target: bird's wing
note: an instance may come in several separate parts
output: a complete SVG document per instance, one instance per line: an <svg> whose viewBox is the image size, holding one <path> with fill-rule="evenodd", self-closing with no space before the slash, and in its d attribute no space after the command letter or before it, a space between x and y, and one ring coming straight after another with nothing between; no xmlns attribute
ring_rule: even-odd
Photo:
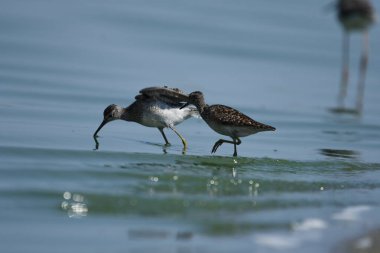
<svg viewBox="0 0 380 253"><path fill-rule="evenodd" d="M150 87L140 90L140 94L135 97L136 99L153 98L160 100L166 103L174 104L178 104L183 103L188 101L188 94L177 88L170 88L166 86L162 87Z"/></svg>

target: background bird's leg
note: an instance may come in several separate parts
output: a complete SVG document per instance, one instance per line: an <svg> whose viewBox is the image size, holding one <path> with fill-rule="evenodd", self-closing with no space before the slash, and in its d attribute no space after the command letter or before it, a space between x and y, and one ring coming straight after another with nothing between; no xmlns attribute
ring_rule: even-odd
<svg viewBox="0 0 380 253"><path fill-rule="evenodd" d="M346 30L343 34L342 53L342 74L341 78L340 89L338 97L338 106L340 107L344 107L344 100L347 94L347 89L349 77L349 34Z"/></svg>
<svg viewBox="0 0 380 253"><path fill-rule="evenodd" d="M158 129L162 135L165 141L165 145L170 145L170 143L169 143L167 138L163 130L163 128L158 128Z"/></svg>
<svg viewBox="0 0 380 253"><path fill-rule="evenodd" d="M361 114L363 107L363 102L365 86L365 79L368 62L369 48L369 38L368 31L363 32L363 43L362 54L360 63L359 78L357 89L356 110L357 108L358 113Z"/></svg>
<svg viewBox="0 0 380 253"><path fill-rule="evenodd" d="M173 130L181 140L182 141L184 150L186 150L187 146L187 144L186 140L182 137L180 133L176 131L177 130L173 127L175 126L169 126L169 128Z"/></svg>

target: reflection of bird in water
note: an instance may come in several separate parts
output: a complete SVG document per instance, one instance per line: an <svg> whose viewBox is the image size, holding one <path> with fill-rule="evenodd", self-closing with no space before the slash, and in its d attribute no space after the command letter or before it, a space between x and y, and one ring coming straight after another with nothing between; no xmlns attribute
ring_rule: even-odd
<svg viewBox="0 0 380 253"><path fill-rule="evenodd" d="M258 122L254 120L233 108L223 105L214 105L208 106L205 102L203 94L199 91L196 91L189 94L188 103L180 108L184 108L188 105L191 104L195 105L204 121L215 131L220 134L231 137L233 141L221 139L215 143L212 149L212 153L215 153L218 148L224 143L234 144L234 151L233 156L237 156L237 150L236 146L241 144L239 137L243 137L264 131L275 131L274 127Z"/></svg>
<svg viewBox="0 0 380 253"><path fill-rule="evenodd" d="M119 119L127 121L132 121L148 127L157 127L164 139L166 146L170 144L167 139L163 130L164 128L168 127L174 131L182 141L185 150L187 146L186 140L175 130L174 126L193 116L198 115L198 114L195 108L186 108L186 110L180 110L180 107L184 104L180 102L188 100L188 95L176 88L170 88L166 87L152 87L146 88L140 91L140 94L135 97L136 100L126 108L113 104L108 106L104 111L104 119L96 131L93 136L96 143L96 149L98 148L97 135L101 128L109 122Z"/></svg>
<svg viewBox="0 0 380 253"><path fill-rule="evenodd" d="M349 77L349 33L353 31L359 31L363 33L363 45L360 63L360 68L359 79L357 88L356 107L353 112L360 114L362 112L365 81L365 77L368 61L368 28L375 20L374 8L373 7L369 0L338 0L336 7L338 18L343 28L343 39L342 72L339 96L338 97L338 103L341 108L335 109L338 111L351 111L344 109L344 100L346 96Z"/></svg>

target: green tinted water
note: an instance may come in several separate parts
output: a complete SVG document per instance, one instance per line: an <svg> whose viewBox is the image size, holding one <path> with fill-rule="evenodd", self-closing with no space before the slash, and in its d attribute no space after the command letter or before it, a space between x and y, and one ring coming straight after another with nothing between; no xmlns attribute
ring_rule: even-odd
<svg viewBox="0 0 380 253"><path fill-rule="evenodd" d="M156 244L161 245L160 250L177 249L211 251L216 248L222 251L256 249L262 251L280 250L285 251L301 250L312 245L319 250L328 249L335 240L345 238L338 233L353 235L363 228L375 226L370 220L378 219L378 201L380 164L340 161L296 161L267 158L232 158L228 157L135 153L79 151L27 148L1 148L0 150L3 163L1 182L2 213L3 223L11 232L3 230L4 247L20 251L20 245L14 245L13 239L17 230L17 238L29 238L32 242L41 241L49 248L65 251L67 241L80 240L74 244L85 250L92 250L95 245L105 250L114 239L119 243L111 249L125 248L129 250L151 250ZM25 225L37 227L32 231L23 229ZM93 243L88 244L82 241L82 236ZM327 241L324 247L319 246L321 240ZM47 241L44 233L50 234ZM343 233L348 228L352 231Z"/></svg>

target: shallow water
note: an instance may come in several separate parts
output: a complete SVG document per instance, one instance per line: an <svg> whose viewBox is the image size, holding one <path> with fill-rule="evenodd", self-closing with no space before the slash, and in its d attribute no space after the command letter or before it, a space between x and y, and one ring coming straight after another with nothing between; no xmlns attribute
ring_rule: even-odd
<svg viewBox="0 0 380 253"><path fill-rule="evenodd" d="M333 13L323 10L328 1L311 3L302 1L205 1L108 1L42 1L1 1L0 9L0 252L64 252L76 250L83 252L245 252L331 252L342 242L379 227L380 151L379 83L380 75L376 67L380 65L380 31L377 25L370 30L371 50L363 116L331 113L328 108L335 107L339 81L341 32ZM209 154L213 145L220 137L200 119L190 119L176 127L187 140L190 148L183 154L181 142L175 134L165 130L172 146L164 147L162 137L156 129L145 128L134 123L112 122L101 131L98 151L91 136L102 119L102 112L109 103L127 106L142 87L165 84L178 87L188 92L202 89L209 104L222 103L235 107L259 121L275 126L278 130L244 138L238 148L239 158L232 158L233 147L224 143L214 155ZM351 80L347 105L353 106L360 48L360 35L352 37Z"/></svg>

